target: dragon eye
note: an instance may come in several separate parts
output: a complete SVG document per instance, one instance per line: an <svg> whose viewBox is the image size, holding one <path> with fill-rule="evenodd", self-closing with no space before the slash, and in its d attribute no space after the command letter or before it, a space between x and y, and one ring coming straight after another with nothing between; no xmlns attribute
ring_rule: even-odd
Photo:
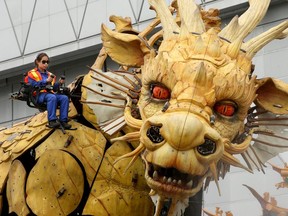
<svg viewBox="0 0 288 216"><path fill-rule="evenodd" d="M230 117L232 117L235 113L237 109L237 105L233 102L229 101L223 101L216 103L214 106L214 111L223 116Z"/></svg>
<svg viewBox="0 0 288 216"><path fill-rule="evenodd" d="M170 92L166 87L159 85L152 85L151 88L151 93L153 98L161 100L166 100L170 98Z"/></svg>

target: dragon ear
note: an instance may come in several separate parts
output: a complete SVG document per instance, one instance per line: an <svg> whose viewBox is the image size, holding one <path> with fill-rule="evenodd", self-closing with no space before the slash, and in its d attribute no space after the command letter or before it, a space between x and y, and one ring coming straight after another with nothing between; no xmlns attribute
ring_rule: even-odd
<svg viewBox="0 0 288 216"><path fill-rule="evenodd" d="M105 48L107 53L113 60L119 64L125 66L136 67L140 67L143 65L145 56L151 52L148 48L138 36L133 34L121 33L113 31L108 28L102 23L102 37L103 45Z"/></svg>
<svg viewBox="0 0 288 216"><path fill-rule="evenodd" d="M259 106L275 114L288 114L288 84L284 83L283 81L272 78L266 78L258 80L257 81L258 87L256 100L254 102Z"/></svg>

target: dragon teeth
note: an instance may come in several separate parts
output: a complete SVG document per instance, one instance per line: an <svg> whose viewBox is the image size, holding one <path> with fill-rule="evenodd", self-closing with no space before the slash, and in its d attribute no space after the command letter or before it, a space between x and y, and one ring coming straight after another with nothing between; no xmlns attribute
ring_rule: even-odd
<svg viewBox="0 0 288 216"><path fill-rule="evenodd" d="M167 183L171 183L172 182L172 178L170 176L167 181Z"/></svg>
<svg viewBox="0 0 288 216"><path fill-rule="evenodd" d="M180 185L182 184L182 181L180 180L178 180L177 184Z"/></svg>
<svg viewBox="0 0 288 216"><path fill-rule="evenodd" d="M192 188L193 184L193 180L192 180L190 181L185 185L189 188Z"/></svg>
<svg viewBox="0 0 288 216"><path fill-rule="evenodd" d="M164 184L167 180L167 177L165 175L163 178L163 179Z"/></svg>
<svg viewBox="0 0 288 216"><path fill-rule="evenodd" d="M153 179L158 179L159 175L158 177L158 173L159 172L155 171L153 173Z"/></svg>
<svg viewBox="0 0 288 216"><path fill-rule="evenodd" d="M178 181L174 179L172 182L173 185L176 185L177 182Z"/></svg>

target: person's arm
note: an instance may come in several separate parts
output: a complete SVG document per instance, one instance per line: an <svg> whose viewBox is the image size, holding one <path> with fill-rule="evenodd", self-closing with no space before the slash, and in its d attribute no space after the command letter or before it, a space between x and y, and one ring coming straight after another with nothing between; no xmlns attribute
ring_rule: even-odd
<svg viewBox="0 0 288 216"><path fill-rule="evenodd" d="M36 87L44 87L46 84L46 82L42 81L44 80L36 81L33 79L32 78L28 77L28 81L31 86Z"/></svg>
<svg viewBox="0 0 288 216"><path fill-rule="evenodd" d="M53 88L55 92L59 91L60 87L64 87L62 86L65 85L65 77L63 76L61 76L59 80L57 81L59 82L55 82L53 86Z"/></svg>
<svg viewBox="0 0 288 216"><path fill-rule="evenodd" d="M40 87L40 88L44 87L49 83L47 82L52 82L48 80L50 79L48 79L44 81L44 80L37 81L33 79L30 77L28 77L28 81L30 84L31 85L34 87Z"/></svg>

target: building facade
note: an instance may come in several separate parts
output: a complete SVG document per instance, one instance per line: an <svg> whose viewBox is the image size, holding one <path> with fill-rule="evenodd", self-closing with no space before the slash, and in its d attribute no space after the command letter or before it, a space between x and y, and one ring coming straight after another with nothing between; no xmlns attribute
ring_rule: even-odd
<svg viewBox="0 0 288 216"><path fill-rule="evenodd" d="M155 17L155 12L149 9L148 0L123 0L119 1L105 0L0 0L0 111L0 128L9 127L22 120L35 114L37 110L29 108L24 102L11 100L10 94L19 90L20 82L23 78L23 74L34 67L33 62L39 52L46 52L51 58L51 66L49 70L58 76L65 75L67 83L72 82L77 75L86 74L89 70L86 66L91 66L94 62L101 47L101 23L105 24L112 29L116 26L108 20L110 15L116 15L126 17L130 17L133 24L133 28L140 31ZM255 175L247 174L241 170L233 169L230 175L220 182L222 193L221 198L213 185L208 189L208 193L204 192L204 207L212 211L216 207L220 207L224 210L231 210L235 216L250 215L261 215L261 207L248 191L242 188L242 182L264 190L271 189L273 194L279 201L279 205L287 208L288 196L286 191L275 190L271 185L277 177L268 166L267 171L268 175L259 174ZM259 77L269 76L278 78L288 82L288 38L280 41L274 41L260 51L254 58L255 72ZM222 25L226 25L236 14L240 15L248 6L248 0L199 0L196 2L200 4L206 9L219 7L222 20ZM283 21L288 19L288 0L272 0L266 16L255 31L251 33L251 37L259 34ZM109 61L105 64L107 70L118 67ZM259 179L264 179L260 184ZM172 0L167 0L168 4Z"/></svg>

